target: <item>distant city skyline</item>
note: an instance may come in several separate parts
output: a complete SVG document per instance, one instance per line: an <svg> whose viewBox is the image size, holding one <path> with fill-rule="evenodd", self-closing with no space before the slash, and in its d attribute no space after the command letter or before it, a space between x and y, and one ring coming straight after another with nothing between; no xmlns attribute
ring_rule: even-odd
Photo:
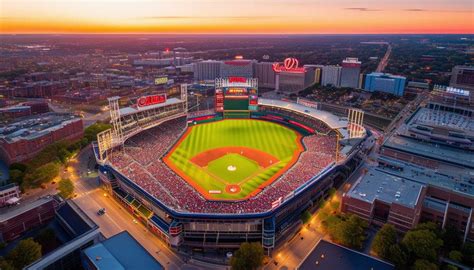
<svg viewBox="0 0 474 270"><path fill-rule="evenodd" d="M246 0L236 1L214 0L101 0L0 0L0 34L31 33L160 33L181 34L200 33L223 34L384 34L451 33L470 34L474 33L474 3L469 0L446 0L422 1L398 0L400 1L374 0L357 1L341 0L324 1L304 0Z"/></svg>

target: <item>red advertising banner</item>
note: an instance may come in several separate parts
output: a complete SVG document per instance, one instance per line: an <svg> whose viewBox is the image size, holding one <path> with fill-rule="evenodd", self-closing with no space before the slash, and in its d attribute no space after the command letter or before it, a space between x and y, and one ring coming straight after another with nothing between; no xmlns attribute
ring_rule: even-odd
<svg viewBox="0 0 474 270"><path fill-rule="evenodd" d="M141 97L137 100L137 107L141 108L145 107L162 103L166 102L167 98L165 94L161 94L159 95L153 95Z"/></svg>

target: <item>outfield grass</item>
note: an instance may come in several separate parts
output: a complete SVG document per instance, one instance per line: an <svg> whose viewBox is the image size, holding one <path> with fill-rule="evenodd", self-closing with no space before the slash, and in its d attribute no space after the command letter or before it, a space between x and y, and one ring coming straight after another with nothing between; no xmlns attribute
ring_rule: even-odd
<svg viewBox="0 0 474 270"><path fill-rule="evenodd" d="M269 179L288 165L294 160L293 156L296 151L300 149L299 135L294 131L281 125L265 121L237 119L229 119L221 121L198 125L191 127L188 133L168 156L167 161L187 176L188 182L192 179L193 185L198 187L202 193L212 190L221 190L222 194L215 194L209 195L215 199L241 199L246 197ZM225 184L218 180L202 168L191 162L190 159L196 155L206 150L230 146L242 146L257 149L268 153L279 159L279 162L265 169L250 178L244 183L240 185L242 191L237 194L229 194L225 192ZM212 172L217 174L230 184L240 178L230 173L226 173L228 165L222 164L223 168L218 169L219 172L214 171L217 169L213 163ZM239 163L235 166L239 167Z"/></svg>

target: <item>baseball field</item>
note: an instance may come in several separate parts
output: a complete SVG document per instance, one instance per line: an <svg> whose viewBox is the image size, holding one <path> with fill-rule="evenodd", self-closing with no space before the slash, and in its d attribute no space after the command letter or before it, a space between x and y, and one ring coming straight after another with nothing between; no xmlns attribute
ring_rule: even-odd
<svg viewBox="0 0 474 270"><path fill-rule="evenodd" d="M229 119L220 121L190 126L164 159L165 163L205 197L211 200L239 200L246 199L257 194L261 189L270 184L294 164L303 148L301 144L301 136L293 130L281 125L265 121L245 119Z"/></svg>

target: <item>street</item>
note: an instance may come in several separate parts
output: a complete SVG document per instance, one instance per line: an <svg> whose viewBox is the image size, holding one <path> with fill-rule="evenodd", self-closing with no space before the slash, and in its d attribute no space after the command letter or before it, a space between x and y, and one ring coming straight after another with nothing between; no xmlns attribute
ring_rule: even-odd
<svg viewBox="0 0 474 270"><path fill-rule="evenodd" d="M74 182L76 195L74 201L95 223L99 225L100 230L105 237L109 237L125 230L129 232L137 241L167 269L204 269L201 267L195 266L185 263L182 258L173 251L161 240L150 232L127 211L114 199L100 188L99 182L96 172L92 170L88 175L88 168L89 158L93 158L91 149L87 147L80 152L77 157L71 160L67 171L64 176L69 178ZM97 215L97 211L101 208L106 208L106 213L101 216Z"/></svg>

